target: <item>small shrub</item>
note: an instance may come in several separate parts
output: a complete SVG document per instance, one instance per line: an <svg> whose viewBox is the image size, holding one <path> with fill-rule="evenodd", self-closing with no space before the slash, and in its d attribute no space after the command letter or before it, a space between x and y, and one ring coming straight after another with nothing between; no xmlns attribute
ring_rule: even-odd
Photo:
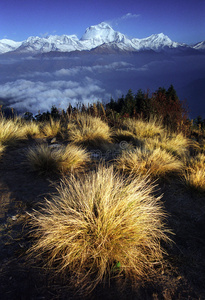
<svg viewBox="0 0 205 300"><path fill-rule="evenodd" d="M31 225L34 229L35 242L29 252L34 256L46 259L46 265L56 269L57 273L67 274L72 273L72 285L90 291L99 283L113 276L118 278L123 277L135 280L147 278L156 271L155 265L163 262L163 250L160 243L161 240L168 241L167 233L169 232L165 227L164 222L165 214L161 206L160 197L153 197L153 187L148 180L140 178L130 178L124 179L114 172L112 167L108 168L100 166L98 170L83 178L77 178L72 176L68 179L63 179L57 189L57 194L52 196L52 200L46 200L44 208L40 211L35 211L32 216Z"/></svg>
<svg viewBox="0 0 205 300"><path fill-rule="evenodd" d="M35 147L29 149L27 155L27 160L32 169L41 173L50 173L48 172L57 173L67 173L68 171L79 170L89 161L89 157L88 153L84 150L78 147L73 145L69 145L66 147L61 146L56 148L50 147L46 144L42 144Z"/></svg>

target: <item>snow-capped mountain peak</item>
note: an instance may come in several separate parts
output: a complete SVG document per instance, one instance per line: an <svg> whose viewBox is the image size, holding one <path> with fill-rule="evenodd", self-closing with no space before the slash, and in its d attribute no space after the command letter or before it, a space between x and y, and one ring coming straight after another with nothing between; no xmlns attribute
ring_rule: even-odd
<svg viewBox="0 0 205 300"><path fill-rule="evenodd" d="M194 45L193 48L197 50L204 51L205 49L205 41L201 41L203 42L200 42Z"/></svg>
<svg viewBox="0 0 205 300"><path fill-rule="evenodd" d="M146 38L140 39L133 38L132 41L138 50L151 49L157 51L158 51L166 47L173 48L175 48L179 46L183 46L183 45L176 42L174 42L166 35L162 33L158 33L160 34L154 34Z"/></svg>
<svg viewBox="0 0 205 300"><path fill-rule="evenodd" d="M91 48L96 47L105 43L118 42L124 42L126 43L128 39L127 39L125 35L119 32L113 30L113 28L108 24L104 22L101 23L97 25L93 26L92 26L86 29L85 33L80 40L81 42L91 49Z"/></svg>
<svg viewBox="0 0 205 300"><path fill-rule="evenodd" d="M20 46L22 42L16 42L12 40L8 39L4 39L0 40L0 53L5 53L10 51L14 51L16 49Z"/></svg>
<svg viewBox="0 0 205 300"><path fill-rule="evenodd" d="M84 34L81 39L81 41L95 39L109 39L109 41L112 39L115 32L110 25L104 22L103 22L99 24L94 26L89 26L91 27L87 28Z"/></svg>
<svg viewBox="0 0 205 300"><path fill-rule="evenodd" d="M40 38L42 37L35 36L37 37L30 37L22 43L20 47L17 50L21 52L27 53L28 52L36 52L40 53L54 51L68 52L78 50L83 50L83 47L79 41L76 35L64 35L60 36L54 35L55 36L49 35L51 36Z"/></svg>
<svg viewBox="0 0 205 300"><path fill-rule="evenodd" d="M152 35L142 39L134 38L130 39L123 34L113 29L108 23L102 22L100 24L88 27L80 40L76 35L60 35L62 36L52 35L45 37L32 36L22 42L16 42L9 40L0 40L0 54L12 51L16 53L44 53L53 51L66 52L88 50L94 49L100 46L102 51L106 52L106 48L115 51L117 49L125 51L134 51L153 50L158 52L162 50L177 48L188 47L186 44L180 44L171 40L168 36L162 33ZM204 42L203 42L191 47L197 50L204 50Z"/></svg>

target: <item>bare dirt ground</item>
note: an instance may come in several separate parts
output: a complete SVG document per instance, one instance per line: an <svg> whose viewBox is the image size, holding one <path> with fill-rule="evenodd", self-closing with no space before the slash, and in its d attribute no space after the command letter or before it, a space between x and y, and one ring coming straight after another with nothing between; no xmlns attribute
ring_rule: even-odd
<svg viewBox="0 0 205 300"><path fill-rule="evenodd" d="M69 278L54 278L40 267L26 258L26 253L32 241L28 234L30 230L26 224L28 217L27 213L39 208L39 203L43 204L45 196L55 191L54 187L51 182L58 183L59 177L42 177L31 171L24 162L26 148L36 141L27 141L13 148L9 147L2 157L0 163L0 299L5 300L20 299L24 300L61 299L81 299L85 297L77 293L69 286ZM165 208L169 215L168 220L168 225L174 233L172 237L174 243L165 247L168 253L163 270L150 283L142 282L136 283L136 288L132 289L128 282L122 291L113 279L109 285L101 285L86 298L93 299L163 299L167 300L174 299L205 299L205 196L187 190L178 180L173 178L172 180L160 183L158 193L163 193L163 200Z"/></svg>

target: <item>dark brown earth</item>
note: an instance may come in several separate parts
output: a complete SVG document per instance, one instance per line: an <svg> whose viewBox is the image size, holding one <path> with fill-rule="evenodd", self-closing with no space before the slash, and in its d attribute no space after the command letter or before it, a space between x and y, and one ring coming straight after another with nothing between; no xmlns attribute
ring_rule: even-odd
<svg viewBox="0 0 205 300"><path fill-rule="evenodd" d="M63 278L52 277L52 272L46 273L40 266L26 258L26 253L33 240L28 236L29 230L27 223L28 217L27 212L37 209L44 201L45 196L55 191L52 182L58 183L59 177L44 177L30 171L29 167L25 164L25 149L36 141L27 141L14 147L9 147L0 160L0 299L5 300L20 299L24 300L61 299L83 299L83 295L75 292L69 285L69 278ZM162 200L169 215L168 220L168 225L175 234L172 238L174 242L172 246L166 245L167 254L165 265L157 276L149 283L143 282L136 283L136 287L133 290L127 282L123 291L113 279L109 285L99 286L86 298L91 299L163 299L167 300L174 299L205 299L205 196L186 189L179 180L173 178L169 181L161 182L157 193L164 194Z"/></svg>

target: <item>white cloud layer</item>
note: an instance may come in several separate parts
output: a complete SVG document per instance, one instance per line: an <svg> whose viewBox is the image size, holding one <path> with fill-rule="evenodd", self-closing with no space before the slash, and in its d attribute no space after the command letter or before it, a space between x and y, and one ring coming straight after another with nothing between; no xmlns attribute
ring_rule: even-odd
<svg viewBox="0 0 205 300"><path fill-rule="evenodd" d="M135 70L134 65L128 62L121 61L104 64L104 63L88 66L79 66L79 65L68 68L63 68L51 71L47 69L44 71L32 71L32 67L24 70L16 77L13 73L9 73L9 81L5 83L0 84L0 95L1 99L5 99L6 104L22 112L29 111L35 114L39 111L42 112L50 110L53 105L66 110L70 102L73 106L78 103L82 103L86 104L110 99L111 93L108 93L110 80L109 79L111 74L112 79L117 78L118 74L122 74L122 72L129 72ZM112 89L112 96L122 94L117 87L116 91ZM108 78L104 83L103 79Z"/></svg>
<svg viewBox="0 0 205 300"><path fill-rule="evenodd" d="M95 102L102 99L103 97L107 96L104 89L100 87L99 83L88 77L86 77L82 82L68 81L58 80L60 81L37 82L21 79L11 82L6 83L0 86L0 93L2 98L8 99L10 106L18 110L24 111L29 111L35 114L40 110L40 113L51 109L52 105L54 105L58 108L62 109L66 109L70 103L75 106L78 103L82 103L86 104Z"/></svg>

